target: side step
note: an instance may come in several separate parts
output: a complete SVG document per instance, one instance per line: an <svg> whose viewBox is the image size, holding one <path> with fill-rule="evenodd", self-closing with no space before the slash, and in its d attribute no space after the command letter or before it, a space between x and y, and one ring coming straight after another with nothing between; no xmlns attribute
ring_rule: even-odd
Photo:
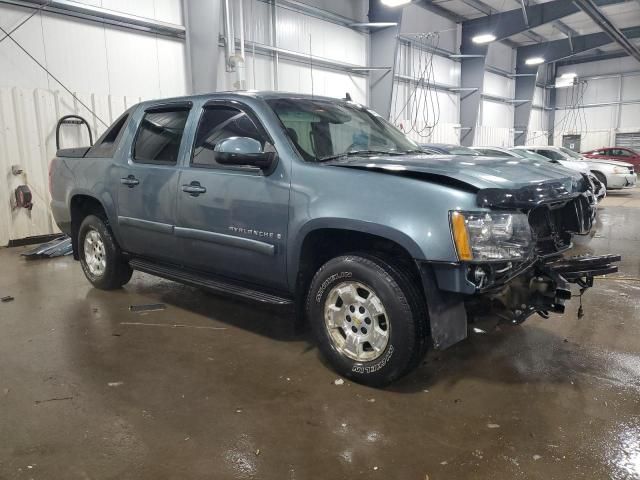
<svg viewBox="0 0 640 480"><path fill-rule="evenodd" d="M168 266L158 264L140 259L133 259L128 262L132 268L136 270L185 284L206 289L216 293L230 295L262 303L274 305L290 305L294 302L290 299L263 292L239 285L220 280L214 279Z"/></svg>

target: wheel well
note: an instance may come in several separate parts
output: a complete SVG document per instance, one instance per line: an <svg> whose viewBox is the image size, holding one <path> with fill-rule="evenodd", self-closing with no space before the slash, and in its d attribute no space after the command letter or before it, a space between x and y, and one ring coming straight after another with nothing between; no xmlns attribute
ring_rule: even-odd
<svg viewBox="0 0 640 480"><path fill-rule="evenodd" d="M316 271L330 259L341 255L358 251L378 255L406 270L421 286L421 277L416 264L409 252L399 244L386 238L367 233L349 230L325 228L312 231L305 237L300 254L296 292L304 295Z"/></svg>
<svg viewBox="0 0 640 480"><path fill-rule="evenodd" d="M79 259L78 254L78 230L83 220L89 215L95 215L101 218L107 222L107 218L105 210L101 203L94 197L86 195L75 195L71 200L70 206L71 218L71 234L74 259Z"/></svg>
<svg viewBox="0 0 640 480"><path fill-rule="evenodd" d="M607 185L606 176L601 172L596 170L592 170L592 172L596 177L605 187L606 189Z"/></svg>

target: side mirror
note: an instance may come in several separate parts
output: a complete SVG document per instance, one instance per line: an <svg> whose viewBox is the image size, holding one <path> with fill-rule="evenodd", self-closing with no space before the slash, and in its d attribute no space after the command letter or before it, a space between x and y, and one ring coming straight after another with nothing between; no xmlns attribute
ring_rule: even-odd
<svg viewBox="0 0 640 480"><path fill-rule="evenodd" d="M248 137L229 137L219 142L214 149L216 162L224 165L247 166L254 166L263 169L268 169L272 164L275 158L275 152L264 152L262 146L258 140Z"/></svg>

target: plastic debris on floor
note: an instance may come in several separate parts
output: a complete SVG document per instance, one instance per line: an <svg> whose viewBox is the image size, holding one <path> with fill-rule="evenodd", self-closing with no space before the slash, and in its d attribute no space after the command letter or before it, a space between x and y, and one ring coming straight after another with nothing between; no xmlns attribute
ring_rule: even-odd
<svg viewBox="0 0 640 480"><path fill-rule="evenodd" d="M32 259L51 258L69 255L72 253L72 245L71 238L65 235L40 245L36 247L21 253L21 255L28 259Z"/></svg>

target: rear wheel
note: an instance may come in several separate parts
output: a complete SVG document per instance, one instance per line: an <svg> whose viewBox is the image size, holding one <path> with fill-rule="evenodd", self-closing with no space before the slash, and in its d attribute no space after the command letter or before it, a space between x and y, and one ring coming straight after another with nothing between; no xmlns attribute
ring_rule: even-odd
<svg viewBox="0 0 640 480"><path fill-rule="evenodd" d="M78 243L80 262L86 277L97 288L108 290L119 288L128 282L132 275L132 269L123 257L119 248L111 232L102 219L94 215L88 215L81 223L78 234Z"/></svg>
<svg viewBox="0 0 640 480"><path fill-rule="evenodd" d="M416 366L425 351L427 318L426 306L418 288L408 272L377 256L357 253L334 258L321 267L312 280L306 303L307 314L320 350L338 373L357 382L373 386L381 386L389 383L407 373Z"/></svg>

